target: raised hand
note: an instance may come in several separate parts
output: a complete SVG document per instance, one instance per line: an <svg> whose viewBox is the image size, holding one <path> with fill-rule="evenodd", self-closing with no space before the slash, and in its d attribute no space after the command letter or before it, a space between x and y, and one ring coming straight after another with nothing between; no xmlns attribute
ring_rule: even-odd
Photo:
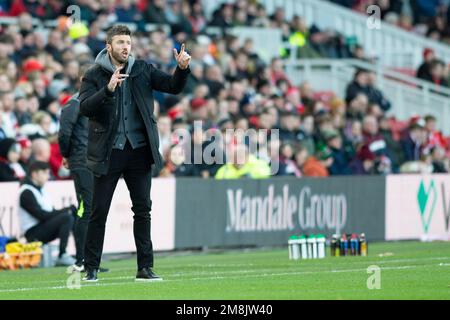
<svg viewBox="0 0 450 320"><path fill-rule="evenodd" d="M178 52L176 49L173 49L175 59L176 59L178 66L182 69L187 69L189 65L191 58L191 57L185 50L185 44L182 44L181 49L179 53Z"/></svg>
<svg viewBox="0 0 450 320"><path fill-rule="evenodd" d="M128 74L121 74L120 71L123 68L121 67L120 67L116 69L112 76L108 85L108 89L110 92L114 92L118 84L120 86L123 81L128 77Z"/></svg>

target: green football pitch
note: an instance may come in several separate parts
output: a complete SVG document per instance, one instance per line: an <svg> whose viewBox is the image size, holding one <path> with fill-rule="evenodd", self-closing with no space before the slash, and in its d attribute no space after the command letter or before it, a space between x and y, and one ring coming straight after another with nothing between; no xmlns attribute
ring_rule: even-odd
<svg viewBox="0 0 450 320"><path fill-rule="evenodd" d="M66 268L54 268L12 271L0 271L0 299L135 299L162 299L166 300L179 299L183 300L198 299L261 299L266 300L289 299L450 299L450 243L440 242L426 243L412 242L370 243L368 257L329 257L319 260L309 260L289 261L287 248L274 248L212 252L192 252L155 254L155 272L164 278L163 282L135 283L134 279L136 263L134 259L104 261L103 266L109 268L111 272L99 274L99 283L82 283L78 289L79 274L66 274ZM370 266L379 266L379 272L371 272ZM368 289L368 282L370 287L380 285L379 289ZM69 290L67 283L73 288Z"/></svg>

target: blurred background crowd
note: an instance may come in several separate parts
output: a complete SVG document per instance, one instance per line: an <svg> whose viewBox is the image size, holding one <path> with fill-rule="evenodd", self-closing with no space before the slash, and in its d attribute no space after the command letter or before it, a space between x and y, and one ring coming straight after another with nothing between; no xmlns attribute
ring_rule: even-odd
<svg viewBox="0 0 450 320"><path fill-rule="evenodd" d="M96 55L105 47L105 31L114 23L134 24L132 53L136 58L146 60L166 72L172 72L176 66L171 49L185 43L192 58L191 71L185 91L176 97L155 92L161 153L166 161L164 169L154 175L214 177L223 179L245 177L262 178L274 175L295 177L364 174L383 174L405 172L449 172L449 139L436 129L437 118L424 114L398 120L385 114L394 107L378 88L375 74L367 70L356 70L353 81L349 83L345 96L315 90L307 80L296 87L285 71L285 59L294 48L299 58L313 58L317 57L371 59L357 43L350 44L336 32L320 29L314 25L307 27L301 16L295 16L289 22L281 8L271 15L256 1L239 0L219 6L210 19L206 18L199 0L85 0L73 1L37 0L0 0L0 18L18 17L18 24L2 23L0 33L0 181L18 181L25 177L30 162L37 160L50 163L53 179L69 179L70 173L63 165L58 143L59 118L62 108L79 87L81 69L94 61ZM334 2L362 11L373 2L381 6L383 19L444 42L448 41L447 17L449 10L444 1L416 0L392 1L335 0ZM256 129L279 129L278 138L267 139L262 148L265 152L252 153L245 138L224 140L223 148L232 150L226 158L211 164L193 164L185 150L186 145L206 150L215 131ZM252 39L242 41L225 30L235 26L277 27L282 30L283 38L290 45L279 52L278 57L265 61L255 49ZM438 85L448 86L448 67L428 48L424 53L424 62L417 71L417 76ZM82 23L69 24L66 9L72 4L79 5ZM192 132L191 142L181 141L172 135L177 128ZM32 19L55 22L53 26L37 29ZM245 152L244 162L235 162L233 155L239 151ZM219 27L224 32L209 34L205 29L211 26ZM200 126L194 126L194 121L202 121Z"/></svg>

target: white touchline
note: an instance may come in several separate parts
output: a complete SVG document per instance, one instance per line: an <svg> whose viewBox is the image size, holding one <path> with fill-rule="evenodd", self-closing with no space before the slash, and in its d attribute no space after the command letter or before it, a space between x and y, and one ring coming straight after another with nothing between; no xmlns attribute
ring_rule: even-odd
<svg viewBox="0 0 450 320"><path fill-rule="evenodd" d="M265 277L293 275L301 275L322 273L345 272L364 272L368 269L365 268L361 269L348 269L336 270L314 271L292 272L275 273L251 274L240 276L225 276L205 277L182 279L170 279L154 283L162 283L184 281L218 280L225 279L242 279L256 277ZM0 293L6 293L26 291L45 290L56 290L63 289L70 290L65 286L54 286L50 287L35 287L11 289L1 289ZM132 283L122 281L120 282L99 283L93 284L82 284L82 287L102 287L106 286L129 285ZM382 267L382 270L397 270L418 268L422 267L439 266L437 265L425 264L427 265L409 265L393 267ZM133 279L133 277L112 277L107 279ZM262 270L254 270L258 272ZM143 286L147 284L139 284Z"/></svg>
<svg viewBox="0 0 450 320"><path fill-rule="evenodd" d="M249 270L213 271L188 271L181 273L178 272L174 273L166 272L164 277L184 277L187 275L198 276L203 275L232 274L252 273L257 272L272 271L273 269L264 268L264 269ZM368 260L352 261L352 265L362 264L365 265L372 263L378 263L384 270L383 264L402 262L416 262L426 260L426 261L437 260L450 260L450 257L432 257L428 258L401 259L380 261L378 260ZM63 283L68 279L66 278L56 280L45 280L33 281L34 284L41 283L47 284L56 283ZM126 279L132 279L132 276L118 276L116 277L106 277L100 280L104 281ZM3 285L13 284L17 285L30 283L27 281L1 281L0 284ZM114 272L123 271L127 271L134 272L135 268L119 268L117 269L113 269ZM205 265L198 265L190 264L189 266L199 267L202 268L206 266L214 266L213 264ZM331 271L328 269L326 270L315 271L312 273L317 273L321 271L328 272L341 272L339 271ZM307 269L302 272L309 272ZM0 292L7 289L0 289ZM342 269L344 271L350 269ZM49 275L53 275L50 272Z"/></svg>

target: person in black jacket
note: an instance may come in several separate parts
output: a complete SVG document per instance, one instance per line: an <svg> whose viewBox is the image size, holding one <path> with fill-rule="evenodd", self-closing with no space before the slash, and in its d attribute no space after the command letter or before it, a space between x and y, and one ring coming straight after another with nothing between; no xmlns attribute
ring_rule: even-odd
<svg viewBox="0 0 450 320"><path fill-rule="evenodd" d="M87 168L86 161L88 134L88 119L80 114L79 109L79 94L77 93L69 100L62 110L60 120L60 129L58 134L58 138L61 155L63 156L63 165L70 170L74 184L78 202L78 208L75 219L74 226L74 234L76 250L76 260L72 270L81 272L84 271L84 251L87 228L91 211L93 182L93 177L91 171ZM87 64L81 66L79 74L80 82L85 72L93 65ZM99 270L104 272L108 269L100 268Z"/></svg>
<svg viewBox="0 0 450 320"><path fill-rule="evenodd" d="M363 69L359 69L355 72L353 81L347 86L346 91L346 98L345 98L348 105L355 97L362 93L367 95L367 88L369 81L369 75L367 71Z"/></svg>
<svg viewBox="0 0 450 320"><path fill-rule="evenodd" d="M189 64L191 57L186 53L184 43L179 53L174 48L174 56L178 64L173 75L169 75L156 69L153 65L141 60L136 60L131 54L131 32L126 26L118 25L108 29L106 40L106 48L99 53L94 66L87 71L81 84L80 95L80 114L89 118L88 131L87 165L94 175L92 210L87 233L85 252L85 266L86 272L85 281L97 281L97 270L100 263L103 246L106 219L116 185L122 174L129 190L134 214L134 235L137 252L138 270L135 281L143 281L162 280L153 273L153 250L150 233L150 216L151 206L150 193L152 170L160 170L162 166L162 158L158 150L159 142L156 120L153 114L154 109L153 90L174 94L180 93L183 89L190 71Z"/></svg>
<svg viewBox="0 0 450 320"><path fill-rule="evenodd" d="M7 182L18 181L23 180L26 174L24 169L19 162L20 158L21 147L13 138L7 138L0 141L0 182Z"/></svg>

